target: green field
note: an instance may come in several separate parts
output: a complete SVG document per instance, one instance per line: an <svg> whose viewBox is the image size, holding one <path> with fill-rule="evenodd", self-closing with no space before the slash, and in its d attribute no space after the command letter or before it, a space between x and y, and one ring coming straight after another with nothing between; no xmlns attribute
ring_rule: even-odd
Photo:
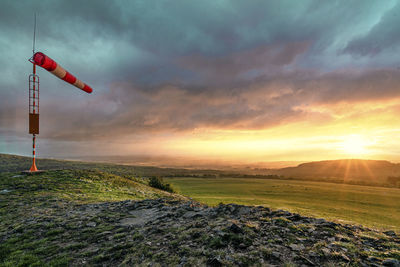
<svg viewBox="0 0 400 267"><path fill-rule="evenodd" d="M252 205L260 205L287 210L309 216L319 217L345 223L354 223L376 228L400 230L400 189L340 184L316 182L285 180L242 178L166 178L179 193L209 205L215 205L219 203L234 203Z"/></svg>

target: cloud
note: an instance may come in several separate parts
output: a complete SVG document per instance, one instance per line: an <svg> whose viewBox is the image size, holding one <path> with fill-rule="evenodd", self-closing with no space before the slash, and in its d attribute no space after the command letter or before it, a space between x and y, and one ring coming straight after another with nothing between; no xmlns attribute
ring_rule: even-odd
<svg viewBox="0 0 400 267"><path fill-rule="evenodd" d="M61 107L58 102L45 106L42 110L46 119L46 130L42 133L45 138L65 140L104 140L138 134L150 135L162 132L187 132L199 128L255 130L273 127L284 124L302 121L307 121L312 124L329 123L335 120L335 104L348 105L348 116L352 115L351 106L357 103L380 103L400 96L400 71L386 70L376 70L367 72L344 72L324 74L316 72L293 72L249 82L236 87L217 87L215 84L201 90L194 90L178 84L165 84L152 88L139 87L129 83L115 83L111 85L113 89L108 94L92 98L86 102L84 109L79 109L78 104ZM312 106L326 106L333 105L331 112L320 112ZM342 115L346 117L346 112L341 109Z"/></svg>
<svg viewBox="0 0 400 267"><path fill-rule="evenodd" d="M224 56L210 56L194 55L182 57L179 61L183 68L190 70L200 75L201 78L206 80L210 83L214 81L219 82L226 81L224 82L236 83L242 78L246 78L246 74L251 71L261 74L270 73L281 71L283 67L294 63L295 58L299 55L305 52L309 44L306 42L297 42L295 43L279 43L257 47L253 49L241 51ZM249 77L254 78L254 74ZM241 74L245 77L240 77Z"/></svg>
<svg viewBox="0 0 400 267"><path fill-rule="evenodd" d="M335 1L230 1L218 0L202 1L168 0L146 1L23 1L2 0L0 4L0 57L5 63L0 80L0 134L27 136L26 80L32 66L27 61L31 54L33 10L38 13L38 29L37 48L47 53L72 73L94 88L93 95L85 95L40 69L41 83L41 138L80 141L97 140L105 142L119 138L142 136L150 140L153 134L189 132L200 128L243 129L256 130L304 120L313 123L328 123L336 118L328 113L300 107L371 101L379 101L398 96L399 72L390 62L398 60L398 54L391 53L398 45L398 4L393 8L393 1L351 1L345 4ZM377 64L373 53L386 55ZM348 54L358 55L352 59Z"/></svg>
<svg viewBox="0 0 400 267"><path fill-rule="evenodd" d="M374 56L388 50L393 53L395 50L400 48L400 2L397 2L397 5L387 11L375 25L364 35L360 37L350 41L343 51L345 53L349 53L356 56Z"/></svg>

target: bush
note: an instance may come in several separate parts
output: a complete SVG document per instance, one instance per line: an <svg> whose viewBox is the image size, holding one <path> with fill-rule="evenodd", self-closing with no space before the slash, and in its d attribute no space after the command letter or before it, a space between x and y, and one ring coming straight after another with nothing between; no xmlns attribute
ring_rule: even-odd
<svg viewBox="0 0 400 267"><path fill-rule="evenodd" d="M171 193L175 192L174 191L170 184L166 184L161 177L156 177L154 176L150 178L149 182L149 186L166 191Z"/></svg>

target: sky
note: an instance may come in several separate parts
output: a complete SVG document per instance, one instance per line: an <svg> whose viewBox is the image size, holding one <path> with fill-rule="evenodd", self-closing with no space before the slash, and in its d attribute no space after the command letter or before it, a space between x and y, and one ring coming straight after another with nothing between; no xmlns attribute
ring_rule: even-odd
<svg viewBox="0 0 400 267"><path fill-rule="evenodd" d="M165 0L67 1L1 0L0 5L0 56L2 64L0 78L0 153L31 155L31 137L28 133L28 78L33 66L27 60L32 56L33 14L37 13L36 51L42 51L93 88L94 92L89 95L60 80L43 69L37 69L40 80L40 132L37 143L38 157L61 157L100 155L146 155L230 160L248 162L277 161L304 161L347 158L364 158L400 161L400 0L321 1L317 0L285 1Z"/></svg>

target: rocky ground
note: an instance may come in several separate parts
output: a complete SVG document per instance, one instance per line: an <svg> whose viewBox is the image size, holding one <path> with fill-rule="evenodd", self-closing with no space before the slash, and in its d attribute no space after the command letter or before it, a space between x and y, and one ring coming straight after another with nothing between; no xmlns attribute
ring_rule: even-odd
<svg viewBox="0 0 400 267"><path fill-rule="evenodd" d="M1 242L11 245L20 242L28 245L22 249L28 253L39 254L32 263L48 262L57 265L69 264L76 265L87 264L105 266L130 265L159 266L169 265L192 266L220 266L227 265L250 266L257 265L312 266L349 266L400 266L399 262L400 238L393 232L380 232L356 226L342 225L320 219L309 218L279 210L272 211L264 207L253 207L234 205L220 205L216 207L207 207L194 202L173 201L162 199L155 200L131 201L78 205L56 201L22 221L17 225L12 225L0 235ZM43 252L47 257L40 258L40 250L48 250Z"/></svg>
<svg viewBox="0 0 400 267"><path fill-rule="evenodd" d="M98 203L78 201L69 197L63 197L66 181L72 182L68 177L80 176L79 181L86 181L91 177L90 184L102 175L98 173L63 173L52 179L54 186L49 187L50 182L44 183L41 177L46 178L50 174L44 174L35 178L3 176L0 191L0 266L133 266L325 266L400 266L400 237L393 231L384 232L351 225L343 225L321 219L310 218L280 210L271 210L265 207L251 207L232 204L210 207L185 199L167 195L156 199L114 201ZM73 194L84 194L82 187ZM116 189L109 185L108 189L115 193ZM142 184L141 193L145 190Z"/></svg>

